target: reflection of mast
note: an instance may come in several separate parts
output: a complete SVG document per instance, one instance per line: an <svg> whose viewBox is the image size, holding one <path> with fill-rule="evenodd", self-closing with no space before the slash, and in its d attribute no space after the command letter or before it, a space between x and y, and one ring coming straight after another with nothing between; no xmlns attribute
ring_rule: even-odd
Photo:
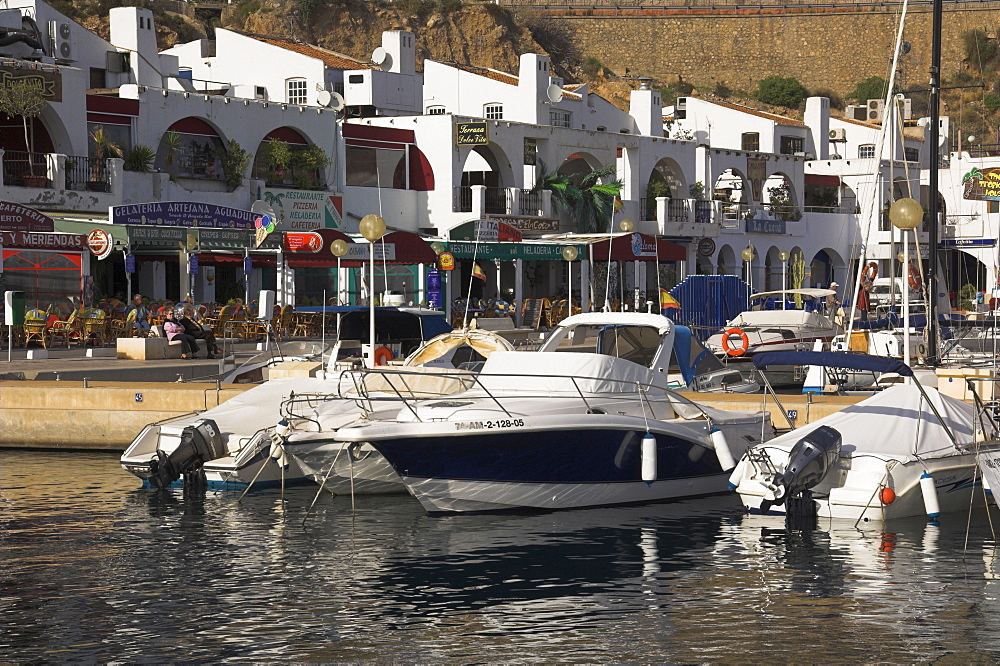
<svg viewBox="0 0 1000 666"><path fill-rule="evenodd" d="M927 365L934 366L938 361L937 330L937 298L939 290L937 282L938 230L938 172L940 160L940 111L939 107L941 54L941 37L943 6L943 0L934 0L932 18L932 51L931 55L929 104L930 108L930 140L931 158L929 178L928 208L930 221L928 243L930 249L928 265L926 272L926 283L929 290L927 324Z"/></svg>

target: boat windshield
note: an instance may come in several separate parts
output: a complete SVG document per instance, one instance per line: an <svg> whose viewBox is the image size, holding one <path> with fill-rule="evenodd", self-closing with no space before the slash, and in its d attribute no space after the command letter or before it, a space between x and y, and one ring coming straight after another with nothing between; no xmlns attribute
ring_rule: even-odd
<svg viewBox="0 0 1000 666"><path fill-rule="evenodd" d="M596 353L613 356L634 362L647 367L651 365L661 342L659 330L650 326L602 324L587 324L566 328L559 328L553 333L540 351Z"/></svg>

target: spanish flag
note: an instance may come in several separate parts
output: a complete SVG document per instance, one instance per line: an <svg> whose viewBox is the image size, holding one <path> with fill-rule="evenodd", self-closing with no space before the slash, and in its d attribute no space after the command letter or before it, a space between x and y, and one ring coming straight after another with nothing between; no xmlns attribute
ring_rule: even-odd
<svg viewBox="0 0 1000 666"><path fill-rule="evenodd" d="M661 310L671 308L681 309L681 305L667 290L661 287L659 290L660 294L660 300Z"/></svg>
<svg viewBox="0 0 1000 666"><path fill-rule="evenodd" d="M623 203L620 197L616 195L613 202L613 211L616 213L620 211L623 207Z"/></svg>
<svg viewBox="0 0 1000 666"><path fill-rule="evenodd" d="M485 282L486 281L486 277L483 271L477 263L473 265L472 277L479 279Z"/></svg>

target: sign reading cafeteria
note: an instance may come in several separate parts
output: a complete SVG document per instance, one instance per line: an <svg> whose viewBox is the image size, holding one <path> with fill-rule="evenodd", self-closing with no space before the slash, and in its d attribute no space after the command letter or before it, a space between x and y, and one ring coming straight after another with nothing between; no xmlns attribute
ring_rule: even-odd
<svg viewBox="0 0 1000 666"><path fill-rule="evenodd" d="M141 204L114 206L110 209L110 221L114 224L163 226L180 227L198 227L240 229L254 229L254 220L258 215L250 211L209 204L193 202L153 202Z"/></svg>
<svg viewBox="0 0 1000 666"><path fill-rule="evenodd" d="M10 202L0 201L0 230L4 231L27 232L52 232L54 228L54 223L52 219L36 210Z"/></svg>

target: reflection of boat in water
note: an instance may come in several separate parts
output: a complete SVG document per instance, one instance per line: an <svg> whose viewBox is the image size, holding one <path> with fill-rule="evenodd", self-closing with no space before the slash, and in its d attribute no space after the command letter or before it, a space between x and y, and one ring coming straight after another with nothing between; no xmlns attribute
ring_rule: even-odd
<svg viewBox="0 0 1000 666"><path fill-rule="evenodd" d="M375 420L341 428L336 437L345 442L370 443L390 462L408 488L429 511L479 511L521 508L554 509L653 501L725 492L725 471L750 443L769 438L771 431L768 414L719 410L691 402L667 389L665 376L671 356L674 334L672 321L662 316L636 313L590 313L569 317L550 335L539 352L496 352L488 358L470 390L439 400L408 400L395 418Z"/></svg>
<svg viewBox="0 0 1000 666"><path fill-rule="evenodd" d="M916 383L889 387L867 399L747 450L730 479L748 511L785 513L805 509L821 516L863 521L926 515L935 519L939 513L967 511L971 503L982 498L972 492L978 486L974 440L983 423L977 423L973 406ZM753 363L762 370L772 361L779 364L800 363L892 372L912 378L912 370L901 362L885 358L829 352L790 352L759 355ZM988 438L995 438L996 430L990 426Z"/></svg>

